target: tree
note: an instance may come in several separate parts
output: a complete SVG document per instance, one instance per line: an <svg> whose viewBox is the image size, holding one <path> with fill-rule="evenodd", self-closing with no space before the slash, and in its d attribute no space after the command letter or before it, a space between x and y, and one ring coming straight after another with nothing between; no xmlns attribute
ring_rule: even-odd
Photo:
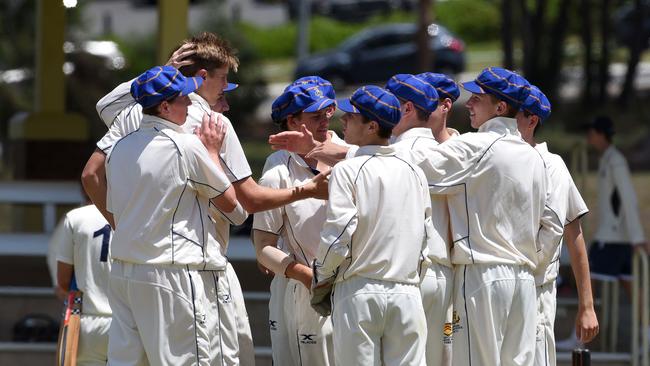
<svg viewBox="0 0 650 366"><path fill-rule="evenodd" d="M634 82L637 70L637 67L644 49L647 35L645 33L643 22L647 14L647 7L643 5L643 0L635 0L634 2L635 10L633 14L634 34L633 39L628 48L629 57L627 63L627 69L622 89L618 99L619 105L625 106L629 103L629 99L634 96Z"/></svg>
<svg viewBox="0 0 650 366"><path fill-rule="evenodd" d="M610 7L610 0L602 0L600 19L600 33L601 45L600 58L598 64L598 100L601 105L607 101L607 87L609 80L610 47Z"/></svg>
<svg viewBox="0 0 650 366"><path fill-rule="evenodd" d="M515 68L513 52L514 52L513 41L513 19L512 8L513 4L512 0L502 0L501 3L502 8L501 11L502 16L501 33L501 37L503 52L503 59L502 63L504 68L513 70Z"/></svg>
<svg viewBox="0 0 650 366"><path fill-rule="evenodd" d="M418 18L418 27L416 39L418 50L418 69L422 72L430 70L433 63L434 56L431 51L431 47L429 47L430 39L428 28L431 23L432 5L433 0L419 0L418 11L419 11Z"/></svg>

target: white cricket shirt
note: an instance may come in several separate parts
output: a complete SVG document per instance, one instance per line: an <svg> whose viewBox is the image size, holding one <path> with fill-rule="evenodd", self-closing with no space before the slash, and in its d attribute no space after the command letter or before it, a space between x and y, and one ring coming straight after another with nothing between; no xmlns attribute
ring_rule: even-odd
<svg viewBox="0 0 650 366"><path fill-rule="evenodd" d="M594 236L594 240L606 243L629 243L634 244L644 242L645 238L639 215L638 203L634 187L631 181L629 168L626 159L612 144L600 158L598 176L598 228Z"/></svg>
<svg viewBox="0 0 650 366"><path fill-rule="evenodd" d="M322 229L317 259L317 281L335 277L337 283L356 276L379 280L412 284L419 284L418 271L422 260L427 254L427 234L433 230L430 219L431 215L430 199L425 176L418 167L397 155L394 147L372 145L359 148L356 157L337 163L332 170L329 185L329 199L327 203L327 219Z"/></svg>
<svg viewBox="0 0 650 366"><path fill-rule="evenodd" d="M113 258L127 262L138 263L197 266L204 269L225 269L226 260L221 251L222 244L217 239L215 226L209 214L208 201L224 192L230 185L230 181L210 158L206 149L196 135L184 133L182 127L155 116L144 115L138 129L118 141L113 147L106 160L106 171L108 187L107 198L107 209L115 216L116 226L112 252Z"/></svg>
<svg viewBox="0 0 650 366"><path fill-rule="evenodd" d="M431 198L433 231L429 240L428 257L432 262L451 267L450 254L451 242L449 232L449 212L447 204L447 197L440 195L434 194L430 196ZM406 158L411 158L410 151L424 149L438 145L430 128L411 128L400 135L396 137L392 145L397 150L398 154L402 154Z"/></svg>
<svg viewBox="0 0 650 366"><path fill-rule="evenodd" d="M74 272L78 288L84 293L83 300L82 313L88 315L111 316L111 310L107 296L111 263L110 254L110 245L113 232L109 224L99 211L94 205L88 205L70 211L65 215L62 228L56 242L57 260L74 266Z"/></svg>
<svg viewBox="0 0 650 366"><path fill-rule="evenodd" d="M294 202L275 209L254 213L253 229L269 232L282 237L290 252L299 263L310 266L317 254L321 230L326 218L326 210L327 200L309 198ZM267 158L259 184L268 187L278 189L289 188L306 184L320 172L313 169L297 154L283 150L272 154ZM346 145L334 132L330 131L332 142L339 145Z"/></svg>
<svg viewBox="0 0 650 366"><path fill-rule="evenodd" d="M558 155L549 152L546 142L535 145L535 148L541 155L545 163L549 176L549 182L551 187L549 204L557 214L560 221L566 225L578 219L589 211L576 186L562 158ZM561 250L562 240L555 243L548 243L548 245L542 245L545 249L540 258L540 262L535 272L535 280L537 287L557 279L559 268L559 261Z"/></svg>
<svg viewBox="0 0 650 366"><path fill-rule="evenodd" d="M547 173L539 153L522 139L517 129L516 120L511 118L493 118L482 125L477 132L460 135L438 146L412 151L414 161L424 170L432 193L448 195L453 244L452 253L452 264L472 264L476 263L526 265L535 270L538 260L538 251L542 250L540 243L557 242L562 234L563 224L546 204L547 196Z"/></svg>

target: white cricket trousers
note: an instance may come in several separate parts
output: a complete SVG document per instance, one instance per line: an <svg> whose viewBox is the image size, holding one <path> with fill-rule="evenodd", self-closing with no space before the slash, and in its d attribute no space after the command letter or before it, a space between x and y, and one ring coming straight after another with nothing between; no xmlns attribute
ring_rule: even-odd
<svg viewBox="0 0 650 366"><path fill-rule="evenodd" d="M524 366L532 366L534 362L536 318L536 297L534 279L531 270L528 266L496 264L474 264L470 265L456 265L455 272L453 360L453 366L507 366L511 365Z"/></svg>
<svg viewBox="0 0 650 366"><path fill-rule="evenodd" d="M556 366L556 350L554 328L554 324L556 312L556 285L555 281L551 281L543 285L537 287L537 299L538 313L536 339L535 366Z"/></svg>
<svg viewBox="0 0 650 366"><path fill-rule="evenodd" d="M333 333L332 324L330 317L323 317L312 308L310 303L311 297L310 291L300 282L293 279L289 279L286 287L284 312L289 344L293 363L286 366L325 366L334 365Z"/></svg>
<svg viewBox="0 0 650 366"><path fill-rule="evenodd" d="M434 263L426 269L425 273L421 275L422 281L420 285L423 307L426 318L427 330L426 353L426 364L429 366L442 366L451 364L451 334L445 331L445 324L451 322L451 304L453 289L453 269L437 263Z"/></svg>
<svg viewBox="0 0 650 366"><path fill-rule="evenodd" d="M198 271L203 281L207 300L206 322L210 332L211 348L212 352L210 358L214 365L225 366L247 366L255 364L254 351L248 318L239 281L230 263L228 263L225 271L212 270Z"/></svg>
<svg viewBox="0 0 650 366"><path fill-rule="evenodd" d="M241 366L255 366L255 353L249 319L241 286L236 273L232 265L228 261L226 269L226 276L229 285L232 298L235 305L237 329L239 350L239 360Z"/></svg>
<svg viewBox="0 0 650 366"><path fill-rule="evenodd" d="M81 314L80 331L77 358L77 366L105 366L107 361L109 329L111 322L111 316L91 315Z"/></svg>
<svg viewBox="0 0 650 366"><path fill-rule="evenodd" d="M273 365L292 365L292 359L291 355L287 328L284 313L284 301L288 280L284 275L280 274L274 276L271 282L270 289L269 312L269 326L272 350Z"/></svg>
<svg viewBox="0 0 650 366"><path fill-rule="evenodd" d="M332 299L332 320L334 332L335 365L358 366L384 365L391 366L425 366L426 321L419 286L371 279L358 276L353 277L335 284Z"/></svg>
<svg viewBox="0 0 650 366"><path fill-rule="evenodd" d="M135 365L180 366L187 365L211 365L211 342L206 311L209 307L204 291L203 279L196 270L178 267L130 263L114 260L110 275L109 303L113 312L113 319L109 333L108 366Z"/></svg>

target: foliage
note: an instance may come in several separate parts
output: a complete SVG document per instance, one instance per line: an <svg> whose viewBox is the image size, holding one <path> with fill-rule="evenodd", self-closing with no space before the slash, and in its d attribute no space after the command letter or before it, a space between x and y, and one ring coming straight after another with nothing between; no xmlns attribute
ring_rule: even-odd
<svg viewBox="0 0 650 366"><path fill-rule="evenodd" d="M451 1L438 2L434 8L436 21L448 28L467 43L490 41L498 39L499 35L501 18L500 19L499 1L493 0L455 0Z"/></svg>

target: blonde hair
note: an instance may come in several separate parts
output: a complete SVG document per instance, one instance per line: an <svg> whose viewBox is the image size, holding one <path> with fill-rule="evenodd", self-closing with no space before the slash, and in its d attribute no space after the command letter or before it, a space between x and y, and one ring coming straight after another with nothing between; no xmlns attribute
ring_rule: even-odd
<svg viewBox="0 0 650 366"><path fill-rule="evenodd" d="M196 52L186 58L193 61L193 64L184 66L179 69L185 76L194 76L200 69L205 69L209 72L222 67L226 66L232 71L237 72L239 61L236 49L232 48L229 42L213 33L207 32L202 32L189 39L184 40L179 47L185 44L190 43L195 46Z"/></svg>

